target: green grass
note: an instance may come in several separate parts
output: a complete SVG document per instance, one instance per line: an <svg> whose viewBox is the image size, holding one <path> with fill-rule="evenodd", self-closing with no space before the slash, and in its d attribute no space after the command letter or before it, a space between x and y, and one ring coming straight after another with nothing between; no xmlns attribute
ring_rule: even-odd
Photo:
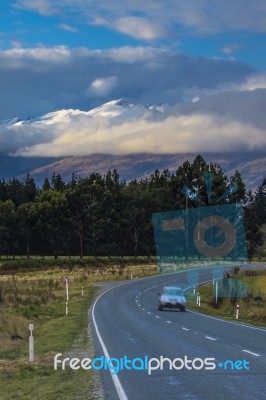
<svg viewBox="0 0 266 400"><path fill-rule="evenodd" d="M202 286L198 289L200 293L201 301L201 306L196 305L196 297L190 294L188 295L187 299L189 307L203 313L216 316L222 317L227 319L236 320L236 306L238 303L240 312L238 321L247 323L258 326L266 327L266 276L265 271L258 271L256 276L247 276L246 273L239 277L240 282L246 284L248 288L248 296L245 298L219 298L217 306L215 303L212 284ZM263 300L254 300L258 295Z"/></svg>
<svg viewBox="0 0 266 400"><path fill-rule="evenodd" d="M1 385L0 400L16 399L25 400L34 399L38 400L55 399L100 400L100 390L99 375L95 372L81 370L75 371L68 369L64 371L54 371L53 366L54 355L61 352L65 356L69 356L81 358L94 356L90 335L88 335L88 311L97 290L93 285L95 281L122 280L131 279L131 273L133 278L153 275L157 273L157 265L148 264L132 265L121 268L115 265L107 265L103 268L89 268L83 265L75 265L71 268L59 266L37 270L31 268L27 270L17 269L0 274L0 373ZM34 323L35 359L34 363L28 364L28 323ZM62 278L67 275L70 279L70 290L69 315L65 316L65 285ZM22 340L11 341L11 336L15 334L22 336ZM80 293L83 286L84 296Z"/></svg>
<svg viewBox="0 0 266 400"><path fill-rule="evenodd" d="M111 257L103 256L84 256L82 259L77 256L59 256L56 258L52 256L40 256L36 255L29 258L22 256L14 256L14 258L10 256L0 256L0 272L17 270L19 269L24 270L45 268L49 269L52 267L59 267L63 268L66 267L70 269L74 267L81 266L100 268L115 266L122 268L127 266L156 264L156 257L142 256L109 256Z"/></svg>
<svg viewBox="0 0 266 400"><path fill-rule="evenodd" d="M68 400L81 399L99 399L92 394L93 389L91 373L82 371L74 372L69 370L63 371L55 371L50 367L46 367L42 366L38 367L32 366L24 366L14 373L7 373L1 376L1 400L10 400L14 399L27 400L31 399L36 400L53 400L64 399Z"/></svg>
<svg viewBox="0 0 266 400"><path fill-rule="evenodd" d="M242 277L240 281L248 285L249 291L250 292L254 293L255 295L259 295L266 296L266 275L260 275L258 276Z"/></svg>
<svg viewBox="0 0 266 400"><path fill-rule="evenodd" d="M95 376L90 372L81 370L75 372L68 369L64 371L53 371L53 359L55 354L60 352L66 355L70 352L75 357L85 353L91 356L93 351L87 331L88 325L88 311L97 290L90 282L76 279L71 282L70 291L69 314L65 316L65 292L62 280L56 285L56 278L51 286L51 279L44 279L39 273L29 279L5 277L5 281L0 281L1 285L5 287L0 306L0 358L1 400L18 399L23 400L34 399L38 400L69 399L97 399L98 394L93 396ZM35 359L33 364L28 362L28 322L34 323L35 333L34 339L35 345ZM41 297L46 292L45 301L36 301L36 290ZM12 341L10 335L19 334L24 339ZM84 285L84 297L81 296L81 289ZM17 304L17 301L23 301L23 304Z"/></svg>

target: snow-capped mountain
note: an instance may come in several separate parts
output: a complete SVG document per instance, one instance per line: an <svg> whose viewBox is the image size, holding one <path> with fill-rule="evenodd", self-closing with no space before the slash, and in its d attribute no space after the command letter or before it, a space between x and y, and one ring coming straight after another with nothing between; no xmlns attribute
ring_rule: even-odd
<svg viewBox="0 0 266 400"><path fill-rule="evenodd" d="M157 115L158 110L139 104L128 103L125 99L120 99L118 100L111 101L100 106L88 112L88 115L95 117L103 117L125 119L129 119L142 117L145 114L150 114L154 117L154 109Z"/></svg>
<svg viewBox="0 0 266 400"><path fill-rule="evenodd" d="M185 154L182 147L187 129L187 119L182 126L175 119L172 127L172 120L178 117L178 110L166 103L147 106L140 104L134 104L122 98L111 101L91 110L65 109L47 113L39 117L19 118L7 119L0 122L0 178L21 177L28 171L36 178L38 184L42 184L43 178L51 176L53 172L60 173L65 180L69 180L73 172L80 176L86 176L93 172L105 173L109 169L116 168L120 173L122 177L128 180L147 176L157 168L168 168L173 171L186 160L192 161L198 153L205 154L207 161L217 162L230 174L234 169L238 169L242 174L248 188L256 188L262 181L266 161L265 154L260 152L246 153L242 151L238 154L225 152L215 154L199 151ZM181 130L180 140L176 139L168 145L167 136L163 132L167 131L177 132ZM170 135L170 141L175 137ZM173 142L175 147L170 147Z"/></svg>
<svg viewBox="0 0 266 400"><path fill-rule="evenodd" d="M18 118L11 118L13 119L8 119L0 121L0 127L2 124L2 126L6 125L4 126L14 125L20 122L21 120Z"/></svg>
<svg viewBox="0 0 266 400"><path fill-rule="evenodd" d="M0 125L5 126L15 126L17 127L30 124L39 125L67 124L81 118L107 118L113 120L111 122L120 123L139 118L144 116L148 119L155 119L160 118L168 106L168 104L163 104L153 105L149 107L139 104L128 103L124 98L115 100L106 103L98 107L88 111L82 111L78 109L65 109L45 114L39 117L29 117L25 120L18 118L16 118L0 121Z"/></svg>

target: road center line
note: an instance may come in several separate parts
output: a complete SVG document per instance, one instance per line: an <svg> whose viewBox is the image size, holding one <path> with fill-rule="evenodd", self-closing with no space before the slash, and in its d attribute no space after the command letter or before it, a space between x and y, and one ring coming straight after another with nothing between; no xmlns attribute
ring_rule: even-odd
<svg viewBox="0 0 266 400"><path fill-rule="evenodd" d="M167 320L166 322L171 324L172 322Z"/></svg>
<svg viewBox="0 0 266 400"><path fill-rule="evenodd" d="M182 327L183 330L188 331L190 330L184 327Z"/></svg>

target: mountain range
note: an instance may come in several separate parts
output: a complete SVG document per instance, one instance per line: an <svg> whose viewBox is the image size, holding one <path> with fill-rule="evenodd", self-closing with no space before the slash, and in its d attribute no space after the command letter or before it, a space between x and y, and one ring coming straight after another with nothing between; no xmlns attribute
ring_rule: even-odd
<svg viewBox="0 0 266 400"><path fill-rule="evenodd" d="M0 126L19 127L30 125L38 126L64 124L66 125L78 118L87 118L89 123L91 119L98 118L111 118L115 122L126 122L130 120L139 118L146 114L150 114L150 117L154 119L161 116L166 113L166 110L172 107L167 103L154 105L147 107L141 104L135 104L127 102L124 98L111 101L89 111L82 111L78 109L64 109L48 113L38 117L30 117L23 119L17 117L0 121Z"/></svg>
<svg viewBox="0 0 266 400"><path fill-rule="evenodd" d="M129 154L108 154L100 152L79 156L59 156L55 157L47 156L27 156L5 151L0 154L0 177L8 179L15 175L21 178L28 172L34 177L37 183L41 185L45 177L50 177L54 173L60 173L64 180L69 180L72 174L83 177L93 172L104 174L110 169L116 168L122 178L128 180L149 176L156 168L163 169L167 168L173 172L186 160L193 161L197 153L156 154L150 153L145 148L143 151ZM119 99L107 103L88 111L83 111L76 109L61 110L48 113L40 117L16 118L0 121L0 131L5 129L9 133L23 136L29 129L31 136L43 134L42 130L47 128L51 132L59 127L61 131L70 126L77 126L81 122L89 125L99 120L107 126L120 125L143 118L152 121L162 120L173 111L170 104L158 104L147 107L140 104L132 104L123 99ZM236 169L240 171L247 187L255 190L265 177L266 165L266 157L265 152L255 151L257 152L233 152L201 153L207 162L211 161L220 164L227 175L233 174Z"/></svg>

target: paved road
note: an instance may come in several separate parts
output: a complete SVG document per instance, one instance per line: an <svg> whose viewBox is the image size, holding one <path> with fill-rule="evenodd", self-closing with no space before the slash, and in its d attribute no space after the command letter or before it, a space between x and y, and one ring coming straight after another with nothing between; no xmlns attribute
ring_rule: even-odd
<svg viewBox="0 0 266 400"><path fill-rule="evenodd" d="M149 357L167 357L171 359L187 357L192 360L196 358L215 358L216 369L212 370L189 370L185 368L181 370L169 369L169 365L166 361L164 370L154 370L149 376L147 371L123 370L116 375L112 375L108 370L102 372L103 387L106 400L124 399L137 400L187 399L192 400L256 400L265 399L266 394L266 330L255 328L202 315L188 310L184 313L177 311L164 311L160 313L157 309L158 293L166 282L177 283L186 281L186 272L181 272L120 284L112 288L106 287L104 292L96 301L92 310L93 328L97 356L102 356L119 358L126 355L129 359ZM227 360L246 360L248 369L237 370L226 369L218 367L219 363L223 363ZM200 271L200 282L211 279L209 269ZM197 361L196 366L200 366L201 362ZM177 365L182 365L178 360Z"/></svg>

